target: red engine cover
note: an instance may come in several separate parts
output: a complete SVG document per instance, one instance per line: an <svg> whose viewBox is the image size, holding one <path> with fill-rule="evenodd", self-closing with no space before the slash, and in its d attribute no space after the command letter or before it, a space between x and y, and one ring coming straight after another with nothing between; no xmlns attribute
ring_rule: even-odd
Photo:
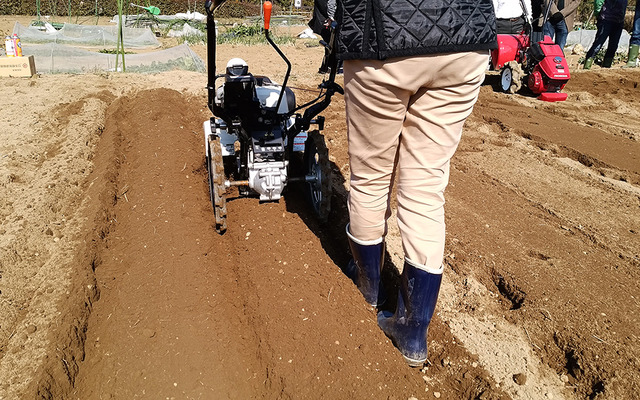
<svg viewBox="0 0 640 400"><path fill-rule="evenodd" d="M570 74L568 64L561 48L546 37L545 39L539 43L544 55L544 59L538 64L544 76L552 80L560 81L564 81L563 87L570 78Z"/></svg>
<svg viewBox="0 0 640 400"><path fill-rule="evenodd" d="M522 62L520 55L522 51L528 47L529 43L529 36L521 34L513 35L515 34L497 34L498 44L498 48L491 51L491 59L493 70L500 70L506 62L513 61Z"/></svg>
<svg viewBox="0 0 640 400"><path fill-rule="evenodd" d="M567 97L567 93L560 93L570 78L569 68L561 48L552 41L549 37L545 37L545 39L533 45L531 49L531 61L538 61L528 78L528 86L535 94L539 94L540 99L546 101L564 101Z"/></svg>

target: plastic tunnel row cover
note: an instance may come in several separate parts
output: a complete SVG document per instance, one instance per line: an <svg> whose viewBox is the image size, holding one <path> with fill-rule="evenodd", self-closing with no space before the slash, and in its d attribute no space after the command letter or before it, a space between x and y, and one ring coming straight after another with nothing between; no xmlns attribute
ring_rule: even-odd
<svg viewBox="0 0 640 400"><path fill-rule="evenodd" d="M116 65L116 54L105 54L53 43L39 45L29 44L23 45L23 55L34 55L37 73L69 73L76 74L115 71ZM185 70L197 72L205 72L205 65L202 59L190 49L188 45L184 44L164 50L137 54L125 54L126 72L137 73L155 73L172 70ZM122 67L121 61L118 68Z"/></svg>
<svg viewBox="0 0 640 400"><path fill-rule="evenodd" d="M117 43L118 26L79 25L65 23L61 30L52 32L41 31L36 27L25 27L17 22L14 26L13 33L18 34L22 43L39 44L52 43L91 47L115 47ZM135 28L123 27L123 36L125 48L149 48L160 47L160 43L153 32L148 28Z"/></svg>

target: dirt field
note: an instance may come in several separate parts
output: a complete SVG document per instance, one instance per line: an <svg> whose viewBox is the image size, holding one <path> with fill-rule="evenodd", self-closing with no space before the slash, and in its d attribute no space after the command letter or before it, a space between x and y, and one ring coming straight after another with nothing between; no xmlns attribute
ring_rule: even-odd
<svg viewBox="0 0 640 400"><path fill-rule="evenodd" d="M339 95L325 113L325 132L335 176L330 224L318 225L295 184L279 203L260 204L256 199L229 199L228 232L222 236L215 233L205 170L202 125L208 118L204 74L177 71L154 75L111 74L38 76L31 79L0 79L0 368L0 399L400 399L640 399L640 303L640 69L617 68L572 71L566 103L543 103L525 94L507 95L493 91L496 75L488 75L452 166L446 206L448 230L444 281L435 317L429 331L429 364L422 369L411 369L376 325L376 316L340 269L350 259L344 229L348 218L345 203L349 177L343 100ZM292 86L300 99L309 98L322 77L316 73L323 52L302 42L283 49L293 62ZM219 47L218 68L232 57L244 57L252 71L281 81L285 67L270 47ZM393 279L402 259L400 239L392 217L385 277ZM15 21L4 17L4 30ZM193 48L204 59L205 47Z"/></svg>

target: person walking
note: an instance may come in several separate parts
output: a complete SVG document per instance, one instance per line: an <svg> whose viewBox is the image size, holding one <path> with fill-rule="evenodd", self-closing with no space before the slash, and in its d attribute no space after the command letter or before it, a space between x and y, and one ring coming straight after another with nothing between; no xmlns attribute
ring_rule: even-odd
<svg viewBox="0 0 640 400"><path fill-rule="evenodd" d="M640 53L640 1L636 1L634 16L633 21L633 27L629 43L629 48L628 59L627 63L625 67L635 67L637 66L639 51Z"/></svg>
<svg viewBox="0 0 640 400"><path fill-rule="evenodd" d="M595 55L599 52L607 39L609 39L608 46L601 66L609 69L612 65L622 32L627 4L627 0L595 0L594 5L594 12L597 17L597 29L594 42L586 54L583 69L590 69L593 64Z"/></svg>
<svg viewBox="0 0 640 400"><path fill-rule="evenodd" d="M542 12L543 14L550 2L551 1L551 6L548 19L545 23L541 19L540 24L543 22L542 29L544 35L549 36L564 50L569 32L573 30L574 20L578 7L580 4L581 0L545 0L542 3Z"/></svg>
<svg viewBox="0 0 640 400"><path fill-rule="evenodd" d="M397 177L397 216L404 254L404 261L395 311L379 311L377 319L381 329L392 341L410 366L421 366L427 359L427 329L435 309L442 277L445 238L444 191L448 183L450 161L460 141L463 126L477 99L489 59L489 50L497 47L495 17L492 0L453 0L435 3L430 0L397 0L383 3L373 0L338 0L339 29L338 56L344 60L344 81L350 174L350 189L348 198L349 220L346 231L353 260L345 268L371 306L379 306L384 302L381 277L388 218L391 214L391 187Z"/></svg>
<svg viewBox="0 0 640 400"><path fill-rule="evenodd" d="M493 0L494 7L496 18L496 22L497 34L518 34L524 32L527 21L531 20L531 0Z"/></svg>

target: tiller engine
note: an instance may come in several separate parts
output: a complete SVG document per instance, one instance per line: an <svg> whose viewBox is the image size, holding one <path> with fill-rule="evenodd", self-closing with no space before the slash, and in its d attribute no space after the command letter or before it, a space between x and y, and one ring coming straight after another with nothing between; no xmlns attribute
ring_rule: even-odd
<svg viewBox="0 0 640 400"><path fill-rule="evenodd" d="M228 63L224 74L215 75L216 34L213 12L222 2L208 0L205 4L207 15L208 106L214 116L204 123L204 133L207 167L209 175L210 198L214 209L216 230L222 234L227 230L226 196L229 188L237 186L239 196L253 196L264 202L279 200L288 184L292 182L301 182L319 220L326 221L330 210L331 191L331 170L328 157L328 151L320 131L324 128L324 117L317 115L329 106L332 96L337 92L343 94L342 88L335 83L336 61L333 34L330 43L321 42L327 49L327 61L331 67L328 77L320 84L318 97L302 106L297 107L294 92L286 86L291 70L291 63L270 37L269 28L272 4L267 0L264 4L264 30L266 39L288 66L282 85L275 83L265 76L252 75L245 60L233 58ZM222 85L216 88L216 79L224 79ZM311 125L316 126L315 130L309 131Z"/></svg>

